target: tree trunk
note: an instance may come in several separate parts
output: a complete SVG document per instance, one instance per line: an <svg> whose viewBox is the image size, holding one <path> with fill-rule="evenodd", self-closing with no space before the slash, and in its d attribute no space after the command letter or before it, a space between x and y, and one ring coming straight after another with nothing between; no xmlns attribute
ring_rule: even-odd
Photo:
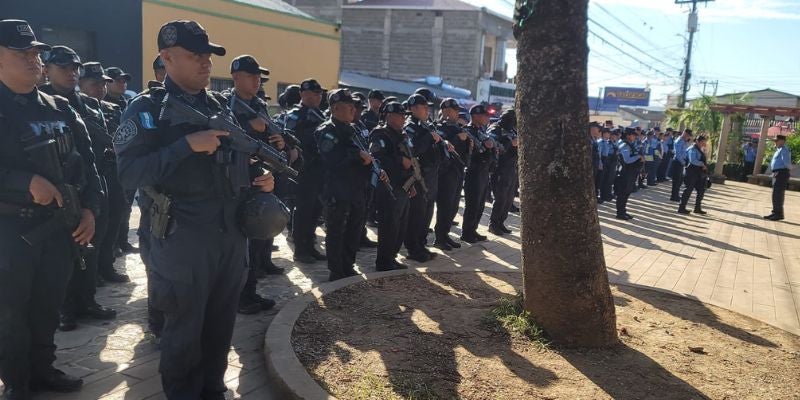
<svg viewBox="0 0 800 400"><path fill-rule="evenodd" d="M587 0L517 0L517 9L523 3L533 4L533 14L519 26L525 12L517 12L515 30L518 43L518 65L516 105L521 148L519 161L522 214L522 261L524 273L524 306L554 341L569 346L601 347L617 344L616 318L606 270L595 197L591 163L591 146L588 133L587 58Z"/></svg>

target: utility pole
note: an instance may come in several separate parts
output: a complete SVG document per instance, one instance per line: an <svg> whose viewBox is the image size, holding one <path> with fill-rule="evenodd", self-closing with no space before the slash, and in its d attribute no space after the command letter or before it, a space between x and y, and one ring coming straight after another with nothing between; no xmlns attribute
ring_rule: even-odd
<svg viewBox="0 0 800 400"><path fill-rule="evenodd" d="M703 85L702 95L706 95L706 91L707 85L709 85L713 87L713 91L712 96L716 96L718 84L718 80L710 81L703 80L703 81L698 82Z"/></svg>
<svg viewBox="0 0 800 400"><path fill-rule="evenodd" d="M681 96L678 103L678 108L684 108L687 98L689 82L691 76L690 69L691 58L694 34L697 30L698 21L697 10L697 2L704 2L715 1L713 0L675 0L675 4L692 4L692 9L688 19L688 28L689 36L687 49L687 53L685 59L685 64L683 74L683 79L681 92Z"/></svg>

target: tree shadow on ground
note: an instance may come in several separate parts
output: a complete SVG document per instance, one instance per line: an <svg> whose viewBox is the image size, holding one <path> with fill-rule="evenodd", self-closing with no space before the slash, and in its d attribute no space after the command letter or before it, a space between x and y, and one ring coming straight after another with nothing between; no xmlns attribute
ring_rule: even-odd
<svg viewBox="0 0 800 400"><path fill-rule="evenodd" d="M778 346L771 341L740 328L725 323L719 320L709 306L692 296L682 296L675 294L667 294L654 290L637 286L636 287L618 283L617 289L621 292L636 298L654 307L678 318L705 325L729 336L756 345L774 348ZM617 282L628 280L628 271L622 271L608 270L612 280ZM684 307L688 298L692 303L693 307Z"/></svg>

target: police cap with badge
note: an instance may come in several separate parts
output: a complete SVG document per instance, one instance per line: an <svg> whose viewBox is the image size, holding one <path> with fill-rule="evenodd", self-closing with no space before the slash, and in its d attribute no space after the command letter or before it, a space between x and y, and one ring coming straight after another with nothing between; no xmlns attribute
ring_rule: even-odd
<svg viewBox="0 0 800 400"><path fill-rule="evenodd" d="M241 55L232 61L230 70L231 74L238 72L244 72L256 75L260 75L262 82L268 81L270 72L268 69L261 67L255 58L250 55Z"/></svg>
<svg viewBox="0 0 800 400"><path fill-rule="evenodd" d="M107 82L114 82L113 78L112 78L105 74L104 68L102 67L101 63L97 62L88 62L83 64L83 70L82 68L80 79L86 79L103 80Z"/></svg>
<svg viewBox="0 0 800 400"><path fill-rule="evenodd" d="M34 33L27 21L15 19L0 20L0 46L8 48L12 50L27 50L33 48L43 51L48 51L52 47L42 42L37 41Z"/></svg>

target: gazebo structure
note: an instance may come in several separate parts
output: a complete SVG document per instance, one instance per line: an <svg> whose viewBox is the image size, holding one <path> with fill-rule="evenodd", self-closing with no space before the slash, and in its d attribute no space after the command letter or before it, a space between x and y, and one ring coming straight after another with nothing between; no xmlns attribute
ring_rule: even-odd
<svg viewBox="0 0 800 400"><path fill-rule="evenodd" d="M717 161L714 170L714 175L719 176L723 175L723 169L727 156L727 145L728 139L731 129L731 116L738 113L749 114L759 114L762 120L754 169L751 174L756 175L760 174L765 150L766 141L771 121L777 116L785 117L800 118L800 108L763 106L753 105L744 105L722 104L717 103L710 106L711 110L722 113L724 117L719 141Z"/></svg>

